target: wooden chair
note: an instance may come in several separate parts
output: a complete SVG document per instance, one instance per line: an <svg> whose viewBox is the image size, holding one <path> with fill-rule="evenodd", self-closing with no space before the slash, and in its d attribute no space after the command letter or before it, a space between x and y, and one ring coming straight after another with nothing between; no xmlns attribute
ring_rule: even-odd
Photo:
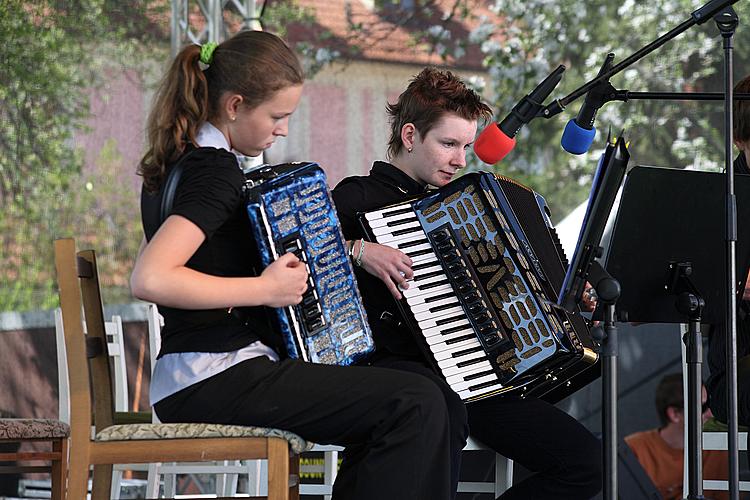
<svg viewBox="0 0 750 500"><path fill-rule="evenodd" d="M55 241L55 258L64 328L71 407L71 428L68 499L85 499L89 467L94 464L92 500L109 498L113 463L144 463L174 461L205 461L267 458L269 463L268 496L270 500L298 498L298 483L299 453L308 449L308 443L295 434L275 429L229 425L203 424L136 424L114 425L114 410L110 369L106 348L102 307L95 256L92 250L77 252L72 238ZM88 333L83 330L82 305ZM92 417L96 436L91 436Z"/></svg>
<svg viewBox="0 0 750 500"><path fill-rule="evenodd" d="M0 474L17 474L33 472L51 472L51 499L56 500L64 500L68 459L68 440L70 433L70 429L68 425L58 420L44 419L6 418L0 414ZM13 451L7 450L28 442L36 442L49 443L52 451ZM46 462L50 465L20 465L31 462Z"/></svg>

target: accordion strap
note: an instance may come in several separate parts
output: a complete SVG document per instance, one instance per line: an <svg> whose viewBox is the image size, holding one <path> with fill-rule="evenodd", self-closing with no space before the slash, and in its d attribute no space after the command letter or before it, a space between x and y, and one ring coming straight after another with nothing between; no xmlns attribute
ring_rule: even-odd
<svg viewBox="0 0 750 500"><path fill-rule="evenodd" d="M181 157L170 171L165 182L160 207L157 227L161 225L166 219L168 217L173 205L176 191L178 185L183 171L183 164L186 159L192 155L195 149L192 149L191 151Z"/></svg>

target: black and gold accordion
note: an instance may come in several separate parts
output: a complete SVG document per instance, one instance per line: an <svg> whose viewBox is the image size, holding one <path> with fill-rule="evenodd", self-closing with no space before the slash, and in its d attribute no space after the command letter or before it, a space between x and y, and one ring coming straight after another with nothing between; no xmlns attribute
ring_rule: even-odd
<svg viewBox="0 0 750 500"><path fill-rule="evenodd" d="M401 250L412 259L414 276L398 305L422 349L437 371L465 402L511 392L522 396L533 395L556 401L598 376L598 357L585 320L578 314L569 314L554 302L562 285L567 265L542 197L530 189L508 178L484 172L467 174L420 198L357 215L369 240Z"/></svg>
<svg viewBox="0 0 750 500"><path fill-rule="evenodd" d="M263 268L285 253L292 252L305 264L309 274L308 287L299 305L273 309L272 324L284 338L288 356L316 363L347 365L354 363L374 350L374 344L336 213L333 206L323 170L316 163L289 163L273 166L263 166L245 174L245 192L248 212Z"/></svg>

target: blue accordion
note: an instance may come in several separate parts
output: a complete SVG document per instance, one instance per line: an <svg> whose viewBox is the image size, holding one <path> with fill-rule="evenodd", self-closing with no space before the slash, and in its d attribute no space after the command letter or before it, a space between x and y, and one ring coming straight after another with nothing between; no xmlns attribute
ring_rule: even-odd
<svg viewBox="0 0 750 500"><path fill-rule="evenodd" d="M323 170L315 163L300 162L261 167L247 173L245 187L247 208L263 268L285 253L292 252L304 262L309 273L308 286L301 304L275 309L272 321L284 339L289 356L314 363L348 365L356 362L374 349L374 344L339 224L330 195Z"/></svg>

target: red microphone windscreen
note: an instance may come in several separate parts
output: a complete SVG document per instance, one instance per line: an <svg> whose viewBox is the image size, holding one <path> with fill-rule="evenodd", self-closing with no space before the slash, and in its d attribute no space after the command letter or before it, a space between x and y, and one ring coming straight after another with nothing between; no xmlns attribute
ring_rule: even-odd
<svg viewBox="0 0 750 500"><path fill-rule="evenodd" d="M494 164L502 160L514 147L517 139L509 137L499 129L497 123L492 123L483 130L477 138L474 144L474 150L477 156L484 162L488 164Z"/></svg>

